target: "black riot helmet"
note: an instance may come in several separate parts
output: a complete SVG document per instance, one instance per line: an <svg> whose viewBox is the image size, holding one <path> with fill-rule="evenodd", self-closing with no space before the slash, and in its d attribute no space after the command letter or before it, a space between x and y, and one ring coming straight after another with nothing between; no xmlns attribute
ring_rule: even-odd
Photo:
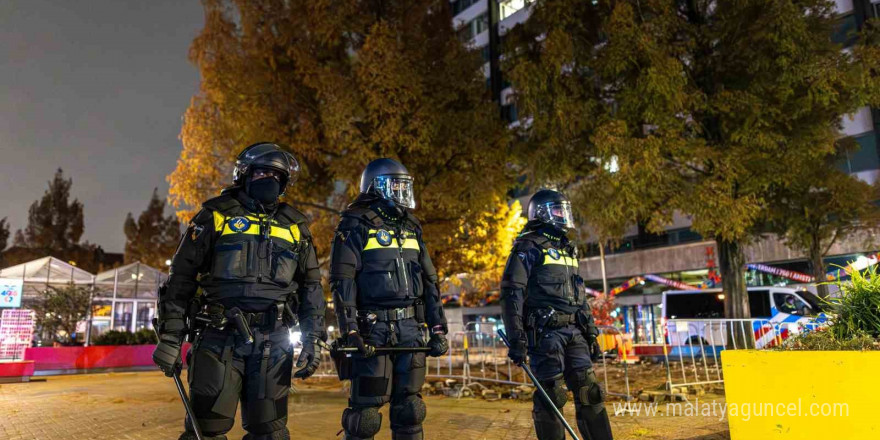
<svg viewBox="0 0 880 440"><path fill-rule="evenodd" d="M401 163L389 158L380 158L370 162L363 171L360 182L360 193L365 194L371 193L402 207L411 209L415 208L415 202L413 190L413 179L409 172Z"/></svg>
<svg viewBox="0 0 880 440"><path fill-rule="evenodd" d="M574 228L574 223L570 200L563 194L553 190L540 190L531 197L528 206L528 220L532 222L536 220L556 227L565 230Z"/></svg>
<svg viewBox="0 0 880 440"><path fill-rule="evenodd" d="M259 142L247 147L238 155L233 173L233 185L243 185L248 176L256 169L270 169L281 173L280 188L280 194L283 195L287 186L295 182L300 169L299 164L292 154L284 150L276 144L268 142Z"/></svg>

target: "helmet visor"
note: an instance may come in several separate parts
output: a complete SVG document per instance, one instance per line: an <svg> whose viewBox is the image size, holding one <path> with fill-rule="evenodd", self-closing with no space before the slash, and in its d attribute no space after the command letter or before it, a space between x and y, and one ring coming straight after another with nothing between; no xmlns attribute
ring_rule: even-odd
<svg viewBox="0 0 880 440"><path fill-rule="evenodd" d="M387 200L391 201L400 206L411 209L415 209L415 202L413 188L413 179L408 176L386 176L379 176L374 179L374 187L380 196Z"/></svg>
<svg viewBox="0 0 880 440"><path fill-rule="evenodd" d="M562 202L556 202L547 204L546 209L547 216L546 221L558 227L566 229L570 229L575 228L571 205L567 200Z"/></svg>

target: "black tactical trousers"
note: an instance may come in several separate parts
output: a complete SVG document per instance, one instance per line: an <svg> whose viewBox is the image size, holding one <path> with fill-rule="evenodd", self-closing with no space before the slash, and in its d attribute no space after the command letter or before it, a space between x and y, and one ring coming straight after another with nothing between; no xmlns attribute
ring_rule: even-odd
<svg viewBox="0 0 880 440"><path fill-rule="evenodd" d="M283 440L289 438L287 424L287 408L292 368L292 347L287 326L280 325L272 330L253 328L254 343L248 344L230 328L222 330L207 328L195 342L188 356L188 376L193 410L202 431L206 436L225 440L225 435L233 426L237 405L241 400L243 428L248 432L244 440ZM180 438L189 438L186 433ZM187 432L191 430L187 422Z"/></svg>
<svg viewBox="0 0 880 440"><path fill-rule="evenodd" d="M364 359L354 357L352 367L351 392L349 402L350 407L342 417L347 439L368 439L373 437L380 428L381 419L377 409L387 403L391 402L390 421L393 439L423 439L422 423L426 415L426 409L420 393L427 372L426 361L426 352L389 355L382 355ZM424 336L420 325L414 318L391 322L377 322L370 328L362 328L361 333L367 344L379 347L389 346L412 347L425 346Z"/></svg>
<svg viewBox="0 0 880 440"><path fill-rule="evenodd" d="M546 329L540 333L528 351L531 368L538 379L542 381L569 374L575 371L592 368L592 363L590 357L589 347L581 331L574 324L554 329Z"/></svg>
<svg viewBox="0 0 880 440"><path fill-rule="evenodd" d="M611 440L612 436L609 419L604 405L605 391L598 382L592 368L588 344L580 329L573 325L568 325L563 327L547 329L538 333L528 352L531 366L536 377L553 401L555 406L560 409L567 403L568 397L565 387L573 393L578 428L585 440ZM556 417L551 408L539 393L533 395L533 419L535 423L536 435L539 440L564 440L566 435L562 424Z"/></svg>

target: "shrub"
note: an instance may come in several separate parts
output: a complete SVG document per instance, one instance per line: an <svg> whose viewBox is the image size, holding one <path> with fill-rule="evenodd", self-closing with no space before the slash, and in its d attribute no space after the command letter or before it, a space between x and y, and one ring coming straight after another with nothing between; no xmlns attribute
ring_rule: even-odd
<svg viewBox="0 0 880 440"><path fill-rule="evenodd" d="M157 344L158 340L155 333L152 329L141 329L133 334L133 345L138 345Z"/></svg>
<svg viewBox="0 0 880 440"><path fill-rule="evenodd" d="M830 316L830 325L826 328L798 335L784 342L779 349L786 350L838 351L845 350L857 351L870 350L880 350L880 289L880 280L876 267L872 266L862 271L853 271L849 282L837 281L840 292L840 296L825 300L825 308Z"/></svg>
<svg viewBox="0 0 880 440"><path fill-rule="evenodd" d="M875 339L866 333L860 332L850 338L844 339L839 339L834 332L826 328L815 331L798 335L785 341L781 347L782 350L793 350L830 351L853 351L880 350L880 347Z"/></svg>
<svg viewBox="0 0 880 440"><path fill-rule="evenodd" d="M149 329L142 329L134 333L125 331L110 330L96 337L92 341L92 345L136 345L155 344L158 342L153 331Z"/></svg>
<svg viewBox="0 0 880 440"><path fill-rule="evenodd" d="M872 266L863 271L853 271L849 282L837 282L840 289L840 296L826 300L829 312L833 315L832 323L829 329L839 341L859 337L866 334L874 338L880 337L880 277L878 277L876 266Z"/></svg>

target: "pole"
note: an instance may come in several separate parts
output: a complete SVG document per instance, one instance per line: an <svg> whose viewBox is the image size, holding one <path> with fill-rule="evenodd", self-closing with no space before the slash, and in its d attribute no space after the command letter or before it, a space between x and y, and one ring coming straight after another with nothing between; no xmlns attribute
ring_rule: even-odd
<svg viewBox="0 0 880 440"><path fill-rule="evenodd" d="M555 416L561 421L565 428L574 440L580 440L579 438L573 429L568 423L560 411L536 378L530 368L526 363L520 363L519 365L526 373L546 402L548 407L553 409ZM503 330L498 329L497 333L507 347L510 348L510 344Z"/></svg>
<svg viewBox="0 0 880 440"><path fill-rule="evenodd" d="M600 251L600 259L601 273L603 285L603 291L606 296L608 295L608 285L606 273L605 260L604 246L604 241L600 241L599 245Z"/></svg>
<svg viewBox="0 0 880 440"><path fill-rule="evenodd" d="M502 118L504 118L503 105L501 101L502 82L500 64L499 60L500 56L500 33L499 29L500 19L500 10L498 0L487 0L489 33L489 43L488 41L489 54L490 76L489 74L491 98L497 104Z"/></svg>
<svg viewBox="0 0 880 440"><path fill-rule="evenodd" d="M93 306L94 296L96 285L96 278L94 275L92 278L92 282L90 286L89 301L89 306L87 316L87 322L85 340L84 345L89 346L91 342L91 338L93 315Z"/></svg>

